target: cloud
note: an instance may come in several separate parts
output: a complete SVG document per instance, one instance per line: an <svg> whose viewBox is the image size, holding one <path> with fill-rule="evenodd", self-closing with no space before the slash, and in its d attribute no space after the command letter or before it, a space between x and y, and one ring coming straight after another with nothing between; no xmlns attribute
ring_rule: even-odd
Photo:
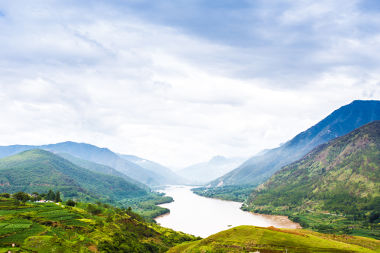
<svg viewBox="0 0 380 253"><path fill-rule="evenodd" d="M262 149L276 146L316 123L335 109L356 99L380 99L379 54L379 20L377 11L360 1L320 1L312 4L306 1L279 1L275 4L269 1L143 1L116 1L10 1L0 3L0 90L1 114L5 120L0 122L0 144L43 144L69 140L85 142L108 147L118 152L138 155L175 167L180 167L205 160L214 155L237 156L251 156Z"/></svg>

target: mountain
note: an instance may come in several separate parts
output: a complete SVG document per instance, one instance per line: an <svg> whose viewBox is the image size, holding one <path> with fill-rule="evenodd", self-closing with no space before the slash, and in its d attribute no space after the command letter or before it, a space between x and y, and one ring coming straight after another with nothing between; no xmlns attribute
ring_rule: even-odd
<svg viewBox="0 0 380 253"><path fill-rule="evenodd" d="M104 165L111 167L131 178L140 182L151 186L164 184L165 179L163 176L149 170L143 168L136 164L122 158L107 148L100 148L90 144L67 141L61 143L37 146L19 145L4 146L0 147L0 158L15 154L27 150L36 148L50 151L54 153L65 153L79 158L85 160Z"/></svg>
<svg viewBox="0 0 380 253"><path fill-rule="evenodd" d="M181 176L195 183L202 184L209 182L225 174L238 166L245 161L243 158L228 158L221 156L216 156L207 162L195 164L180 170L176 172Z"/></svg>
<svg viewBox="0 0 380 253"><path fill-rule="evenodd" d="M347 218L351 215L357 221L363 219L363 223L367 222L365 226L369 228L371 224L378 224L380 220L380 121L374 121L341 137L335 139L314 149L303 158L283 168L272 176L269 180L254 191L248 201L248 206L250 210L262 212L268 211L277 213L286 212L303 212L307 210L311 213L322 212L340 214ZM380 229L375 237L380 237Z"/></svg>
<svg viewBox="0 0 380 253"><path fill-rule="evenodd" d="M210 183L210 186L235 185L257 185L262 183L282 167L301 158L315 147L332 139L346 134L357 128L375 120L380 120L380 101L367 101L357 100L338 109L317 124L305 131L299 134L289 141L277 148L266 151L264 154L255 156L246 161L242 165L223 176Z"/></svg>
<svg viewBox="0 0 380 253"><path fill-rule="evenodd" d="M67 153L85 160L91 161L97 163L104 165L109 166L134 179L145 184L150 185L160 185L162 184L160 180L161 176L153 172L147 170L133 163L121 158L117 154L106 148L100 148L96 146L90 144L82 143L78 143L69 141L61 143L45 145L41 146L41 148L54 152Z"/></svg>
<svg viewBox="0 0 380 253"><path fill-rule="evenodd" d="M161 184L184 184L188 183L187 180L181 177L174 172L170 169L162 165L152 161L132 155L127 155L119 154L120 157L126 160L138 165L143 168L153 172L163 177Z"/></svg>
<svg viewBox="0 0 380 253"><path fill-rule="evenodd" d="M63 158L78 166L89 170L95 172L104 174L109 175L120 177L133 184L138 185L140 188L147 189L149 188L145 185L133 179L118 171L111 167L104 165L92 162L87 160L81 159L72 155L65 153L58 153L56 154Z"/></svg>
<svg viewBox="0 0 380 253"><path fill-rule="evenodd" d="M143 196L147 194L146 190L139 187L119 177L96 173L78 166L48 151L37 149L25 151L12 156L0 159L0 191L5 192L12 193L20 191L29 192L47 192L49 189L58 190L67 198L103 199L118 200L133 197Z"/></svg>

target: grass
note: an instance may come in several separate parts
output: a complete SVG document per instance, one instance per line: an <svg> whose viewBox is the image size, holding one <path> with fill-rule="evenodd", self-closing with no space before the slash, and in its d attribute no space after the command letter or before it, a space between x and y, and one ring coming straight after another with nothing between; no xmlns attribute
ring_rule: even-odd
<svg viewBox="0 0 380 253"><path fill-rule="evenodd" d="M342 236L323 234L301 229L293 230L289 229L263 228L251 226L241 226L220 232L209 237L198 241L182 244L167 251L172 253L181 252L257 252L255 251L263 252L325 252L380 252L380 242L374 239L352 236Z"/></svg>

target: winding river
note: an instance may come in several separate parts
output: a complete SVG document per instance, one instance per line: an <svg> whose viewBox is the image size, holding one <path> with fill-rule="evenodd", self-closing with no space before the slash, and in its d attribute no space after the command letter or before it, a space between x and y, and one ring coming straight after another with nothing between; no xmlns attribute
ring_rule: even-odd
<svg viewBox="0 0 380 253"><path fill-rule="evenodd" d="M235 226L244 225L251 225L265 227L272 226L280 228L299 228L298 224L291 221L286 217L282 216L278 216L255 214L240 210L241 203L237 202L221 200L203 197L195 194L191 191L192 187L186 186L167 186L162 192L169 196L173 197L174 202L160 205L161 206L170 209L170 213L160 216L155 219L158 223L165 227L202 237L206 237L210 235Z"/></svg>

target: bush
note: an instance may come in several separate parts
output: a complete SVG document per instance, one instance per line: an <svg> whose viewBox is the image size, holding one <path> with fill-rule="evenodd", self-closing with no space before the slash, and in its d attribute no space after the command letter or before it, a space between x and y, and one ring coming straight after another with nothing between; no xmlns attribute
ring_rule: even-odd
<svg viewBox="0 0 380 253"><path fill-rule="evenodd" d="M8 193L2 193L1 192L0 197L6 198L10 198L10 194Z"/></svg>
<svg viewBox="0 0 380 253"><path fill-rule="evenodd" d="M102 213L102 210L96 206L92 204L88 204L86 210L92 214L94 215L98 215L98 214Z"/></svg>
<svg viewBox="0 0 380 253"><path fill-rule="evenodd" d="M66 205L69 206L70 206L74 207L76 204L76 202L70 199L66 201Z"/></svg>

